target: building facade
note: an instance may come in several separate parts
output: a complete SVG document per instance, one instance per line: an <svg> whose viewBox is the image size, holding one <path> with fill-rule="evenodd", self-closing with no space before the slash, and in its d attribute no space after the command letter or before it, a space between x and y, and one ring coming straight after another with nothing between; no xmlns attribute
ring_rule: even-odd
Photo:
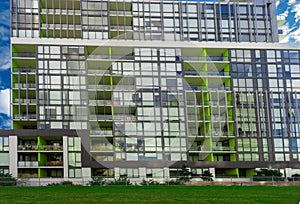
<svg viewBox="0 0 300 204"><path fill-rule="evenodd" d="M274 0L244 1L152 1L48 0L11 0L12 99L11 103L13 123L13 129L0 131L0 168L16 177L46 178L50 177L69 178L89 178L93 176L115 177L126 176L130 178L175 178L181 166L187 166L194 177L198 177L205 171L209 171L216 177L253 177L256 168L279 168L289 177L300 169L299 103L300 75L300 50L278 42Z"/></svg>

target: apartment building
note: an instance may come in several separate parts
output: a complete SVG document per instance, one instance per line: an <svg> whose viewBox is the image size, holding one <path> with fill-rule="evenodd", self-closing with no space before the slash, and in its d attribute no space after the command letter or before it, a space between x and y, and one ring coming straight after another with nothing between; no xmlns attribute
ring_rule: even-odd
<svg viewBox="0 0 300 204"><path fill-rule="evenodd" d="M17 177L44 178L89 178L93 176L115 177L126 176L130 178L175 178L181 166L187 166L194 177L198 177L205 171L209 171L216 177L253 177L256 168L278 168L288 176L300 170L299 102L300 76L299 49L285 44L279 44L274 0L195 1L59 0L11 0L11 11L12 91L11 110L13 123L12 130L0 130L0 169Z"/></svg>

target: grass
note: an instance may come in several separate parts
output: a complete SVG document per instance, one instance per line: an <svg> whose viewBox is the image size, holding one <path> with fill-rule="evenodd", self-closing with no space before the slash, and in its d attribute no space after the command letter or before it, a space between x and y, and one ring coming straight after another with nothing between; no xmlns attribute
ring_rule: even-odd
<svg viewBox="0 0 300 204"><path fill-rule="evenodd" d="M56 186L51 187L0 187L0 203L3 204L35 203L46 204L80 203L165 203L200 203L245 204L256 203L269 204L273 203L284 204L298 204L300 201L300 186L228 186L230 187L222 186L147 186L143 187L139 186L130 186L126 187L120 186L90 187L86 187L76 186L72 187Z"/></svg>

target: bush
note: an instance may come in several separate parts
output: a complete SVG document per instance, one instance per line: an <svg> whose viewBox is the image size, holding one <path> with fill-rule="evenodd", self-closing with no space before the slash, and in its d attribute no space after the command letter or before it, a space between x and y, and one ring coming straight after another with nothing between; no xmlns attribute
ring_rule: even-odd
<svg viewBox="0 0 300 204"><path fill-rule="evenodd" d="M12 175L8 173L0 173L0 186L16 186L17 182L17 179L12 177Z"/></svg>
<svg viewBox="0 0 300 204"><path fill-rule="evenodd" d="M261 169L256 172L258 174L253 177L253 181L284 181L284 178L281 176L283 175L279 170L273 169Z"/></svg>
<svg viewBox="0 0 300 204"><path fill-rule="evenodd" d="M178 180L182 183L189 182L191 179L191 175L192 173L188 170L186 166L183 166L179 172L179 178Z"/></svg>
<svg viewBox="0 0 300 204"><path fill-rule="evenodd" d="M160 183L152 179L148 180L143 179L143 180L140 184L143 186L149 186L162 185Z"/></svg>
<svg viewBox="0 0 300 204"><path fill-rule="evenodd" d="M177 179L175 180L171 180L166 183L166 184L171 185L181 185L185 184L181 181L183 180Z"/></svg>
<svg viewBox="0 0 300 204"><path fill-rule="evenodd" d="M122 186L133 185L129 182L131 181L126 177L121 177L117 179L112 180L114 181L109 181L105 184L110 185L118 185Z"/></svg>
<svg viewBox="0 0 300 204"><path fill-rule="evenodd" d="M210 173L210 172L206 170L207 171L204 171L202 175L199 177L204 181L213 181L212 177L214 176Z"/></svg>
<svg viewBox="0 0 300 204"><path fill-rule="evenodd" d="M288 181L300 181L300 174L293 174L292 176L288 178Z"/></svg>
<svg viewBox="0 0 300 204"><path fill-rule="evenodd" d="M92 186L101 186L106 185L107 182L106 179L105 179L102 177L92 177L92 181L89 181L89 185Z"/></svg>
<svg viewBox="0 0 300 204"><path fill-rule="evenodd" d="M52 183L46 185L48 186L74 186L74 184L70 181L62 181L64 182L56 183Z"/></svg>

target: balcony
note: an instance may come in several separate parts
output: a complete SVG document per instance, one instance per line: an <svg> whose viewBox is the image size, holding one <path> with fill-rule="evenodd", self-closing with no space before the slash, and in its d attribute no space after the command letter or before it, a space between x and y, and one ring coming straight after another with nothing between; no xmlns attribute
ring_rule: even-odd
<svg viewBox="0 0 300 204"><path fill-rule="evenodd" d="M21 151L63 151L63 147L62 146L52 145L18 145L18 150Z"/></svg>
<svg viewBox="0 0 300 204"><path fill-rule="evenodd" d="M38 174L36 173L32 174L28 173L18 173L18 177L21 178L38 178Z"/></svg>
<svg viewBox="0 0 300 204"><path fill-rule="evenodd" d="M46 164L46 166L63 166L63 161L47 161Z"/></svg>

